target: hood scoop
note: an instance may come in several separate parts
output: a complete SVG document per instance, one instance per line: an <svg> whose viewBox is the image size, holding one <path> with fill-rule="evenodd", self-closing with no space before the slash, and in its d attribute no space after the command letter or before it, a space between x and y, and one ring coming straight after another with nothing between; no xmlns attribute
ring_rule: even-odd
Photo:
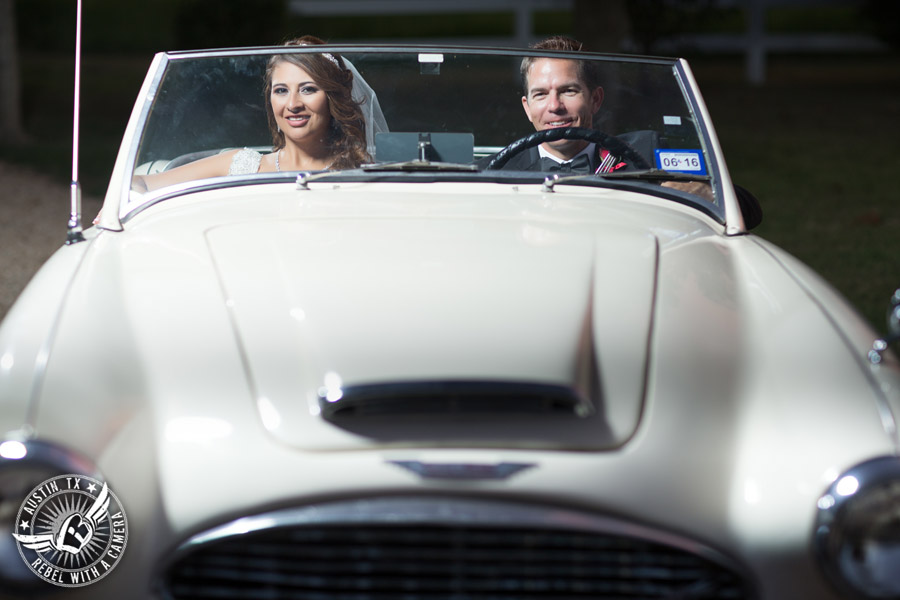
<svg viewBox="0 0 900 600"><path fill-rule="evenodd" d="M588 449L613 438L605 415L574 389L564 385L522 382L482 381L460 380L354 385L332 394L332 400L319 396L319 418L347 434L389 445L407 445L509 447L554 448L564 439L567 447Z"/></svg>
<svg viewBox="0 0 900 600"><path fill-rule="evenodd" d="M321 450L395 446L609 449L623 445L636 431L642 408L656 275L657 243L654 236L641 229L596 224L574 227L537 216L436 218L419 212L378 218L339 213L217 227L206 234L262 425L276 439L292 447Z"/></svg>
<svg viewBox="0 0 900 600"><path fill-rule="evenodd" d="M535 417L544 415L582 417L594 411L588 399L582 397L572 388L561 385L509 382L467 381L432 381L426 382L393 383L351 386L336 394L324 391L318 396L322 418L339 423L343 420L371 417L414 417L447 415L461 417L468 415L482 417L491 415L504 416L518 415Z"/></svg>

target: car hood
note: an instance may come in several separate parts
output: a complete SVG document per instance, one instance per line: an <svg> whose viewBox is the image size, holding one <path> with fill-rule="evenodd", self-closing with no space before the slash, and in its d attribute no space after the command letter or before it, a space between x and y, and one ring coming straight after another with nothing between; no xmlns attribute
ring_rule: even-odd
<svg viewBox="0 0 900 600"><path fill-rule="evenodd" d="M206 231L206 238L263 424L280 441L307 448L345 448L377 440L384 444L413 443L602 448L620 445L635 431L641 412L657 264L657 239L645 230L588 228L581 230L507 219L432 220L408 215L396 218L313 218L222 225ZM459 404L459 391L469 396L480 389L477 401Z"/></svg>
<svg viewBox="0 0 900 600"><path fill-rule="evenodd" d="M174 537L244 514L316 499L391 492L513 493L595 508L726 544L734 532L764 541L807 538L808 527L798 527L834 476L862 459L895 451L864 370L852 359L872 342L868 328L838 330L806 289L827 300L826 287L789 257L749 236L727 238L688 209L643 200L637 195L578 189L552 195L488 188L445 200L422 186L384 186L362 196L353 188L297 196L296 192L249 197L242 189L168 200L134 218L123 233L87 231L88 242L62 248L20 299L7 321L53 335L52 355L42 358L41 336L21 339L0 328L5 363L27 367L0 369L0 386L6 398L39 398L27 408L40 435L94 458L132 516L159 506ZM591 411L513 411L507 397L496 411L445 401L443 414L422 414L433 382L487 382L571 388ZM369 393L355 398L406 411L329 417L319 395L387 384L411 385L419 393L393 404ZM78 274L69 285L46 285L59 272ZM33 389L28 364L45 369L38 390ZM45 305L47 311L23 316L19 308ZM21 404L0 403L7 415ZM172 541L154 528L163 546Z"/></svg>

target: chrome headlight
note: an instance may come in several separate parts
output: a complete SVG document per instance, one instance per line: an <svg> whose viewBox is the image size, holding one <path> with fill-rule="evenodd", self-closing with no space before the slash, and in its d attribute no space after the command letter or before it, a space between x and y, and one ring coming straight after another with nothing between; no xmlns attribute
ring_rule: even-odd
<svg viewBox="0 0 900 600"><path fill-rule="evenodd" d="M839 586L865 598L900 599L900 457L884 457L862 463L839 477L819 500L815 537L815 547L819 561L830 578Z"/></svg>
<svg viewBox="0 0 900 600"><path fill-rule="evenodd" d="M0 436L0 588L6 592L31 593L38 591L48 592L54 589L32 573L20 556L12 533L16 530L14 521L22 504L33 489L44 481L55 476L69 473L99 478L96 467L88 460L55 444L34 440L4 439Z"/></svg>

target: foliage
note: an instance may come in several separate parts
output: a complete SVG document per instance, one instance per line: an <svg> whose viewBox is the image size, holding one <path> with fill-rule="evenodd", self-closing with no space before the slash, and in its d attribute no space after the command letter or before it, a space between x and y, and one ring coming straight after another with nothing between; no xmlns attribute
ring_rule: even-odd
<svg viewBox="0 0 900 600"><path fill-rule="evenodd" d="M84 0L82 8L82 47L87 52L148 53L171 46L171 18L179 0L145 0L136 3L119 0ZM73 54L75 40L76 2L72 0L21 0L15 4L20 48L23 52L62 53Z"/></svg>
<svg viewBox="0 0 900 600"><path fill-rule="evenodd" d="M897 152L894 132L900 119L900 59L895 56L867 57L865 61L850 57L816 56L808 57L771 57L767 85L754 87L743 81L735 59L699 59L691 61L722 143L732 178L758 195L764 211L763 224L753 232L776 243L816 270L840 290L878 330L884 330L884 317L889 296L900 283L900 209L896 201L895 173L900 172L900 156Z"/></svg>
<svg viewBox="0 0 900 600"><path fill-rule="evenodd" d="M374 39L397 39L460 38L484 36L511 36L514 30L513 13L495 12L475 14L429 14L427 18L419 14L403 15L388 14L384 15L300 16L294 15L289 18L288 27L294 35L312 32L323 40L340 42L355 40L364 41Z"/></svg>
<svg viewBox="0 0 900 600"><path fill-rule="evenodd" d="M280 43L287 30L287 0L254 0L253 4L242 0L144 0L138 3L119 0L84 0L82 19L82 45L85 52L114 52L118 54L151 53L161 50L250 45L266 45ZM23 52L72 53L74 48L76 2L72 0L37 0L27 2L19 1L16 5L20 48Z"/></svg>
<svg viewBox="0 0 900 600"><path fill-rule="evenodd" d="M894 48L900 48L900 3L896 0L866 0L863 10L863 15L870 20L876 34L883 40L889 44Z"/></svg>
<svg viewBox="0 0 900 600"><path fill-rule="evenodd" d="M255 0L252 4L244 0L180 0L177 5L174 17L174 36L175 48L184 49L220 47L271 45L279 43L284 39L284 24L287 19L287 4L285 0Z"/></svg>
<svg viewBox="0 0 900 600"><path fill-rule="evenodd" d="M629 0L625 5L631 21L632 35L641 53L647 53L661 39L692 30L700 25L711 13L716 3L715 0L680 0L676 1L644 0Z"/></svg>

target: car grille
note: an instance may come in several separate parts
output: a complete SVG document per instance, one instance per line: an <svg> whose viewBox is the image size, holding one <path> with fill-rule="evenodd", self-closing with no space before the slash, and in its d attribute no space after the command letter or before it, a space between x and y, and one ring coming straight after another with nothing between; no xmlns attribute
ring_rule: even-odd
<svg viewBox="0 0 900 600"><path fill-rule="evenodd" d="M210 541L188 544L181 557L168 568L163 584L167 596L178 600L225 598L340 600L473 600L611 598L745 599L751 597L736 572L690 550L627 535L562 526L471 523L468 519L429 525L419 522L404 523L396 522L313 523L306 520L235 535L211 536Z"/></svg>

